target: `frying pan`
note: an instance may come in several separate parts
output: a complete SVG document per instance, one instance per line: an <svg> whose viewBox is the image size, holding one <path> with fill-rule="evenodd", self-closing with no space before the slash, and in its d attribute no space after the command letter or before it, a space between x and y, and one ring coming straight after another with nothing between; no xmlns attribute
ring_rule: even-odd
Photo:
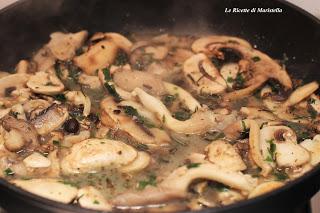
<svg viewBox="0 0 320 213"><path fill-rule="evenodd" d="M283 60L284 54L289 60L285 62L290 75L308 82L312 80L320 81L320 22L314 17L302 10L286 2L271 0L266 1L244 0L162 0L155 1L143 0L47 0L24 0L0 11L0 69L11 71L19 59L28 58L43 44L48 41L48 35L54 31L74 31L86 29L90 32L103 31L114 31L128 35L132 32L154 32L161 33L168 32L182 34L200 34L207 33L224 34L242 37L250 42L274 58ZM279 189L259 197L220 208L205 209L200 212L227 212L248 213L293 212L296 207L307 202L320 189L320 166L316 166L311 172ZM79 212L83 213L96 212L71 205L66 205L42 198L21 190L0 178L0 205L10 212ZM225 9L234 7L245 8L259 7L264 8L280 8L282 13L224 13Z"/></svg>

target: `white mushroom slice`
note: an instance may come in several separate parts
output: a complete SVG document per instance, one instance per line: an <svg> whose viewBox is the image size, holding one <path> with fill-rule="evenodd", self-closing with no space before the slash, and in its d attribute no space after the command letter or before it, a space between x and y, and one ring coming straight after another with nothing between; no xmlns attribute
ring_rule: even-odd
<svg viewBox="0 0 320 213"><path fill-rule="evenodd" d="M36 71L45 71L54 66L56 59L54 55L52 53L50 49L46 46L44 46L33 56L33 60L37 66Z"/></svg>
<svg viewBox="0 0 320 213"><path fill-rule="evenodd" d="M292 106L298 103L304 99L308 97L312 94L319 88L319 84L316 82L312 82L297 88L295 91L293 91L289 97L282 106L284 108L288 108L286 107Z"/></svg>
<svg viewBox="0 0 320 213"><path fill-rule="evenodd" d="M6 149L12 152L16 152L22 150L25 144L25 141L22 134L18 131L14 129L12 129L8 132L5 132L4 135L4 145Z"/></svg>
<svg viewBox="0 0 320 213"><path fill-rule="evenodd" d="M311 141L311 139L307 139L300 143L301 146L308 150L311 154L310 164L313 166L315 166L320 163L320 135L316 135Z"/></svg>
<svg viewBox="0 0 320 213"><path fill-rule="evenodd" d="M147 46L146 48L145 46L144 52L148 54L152 54L152 58L156 59L157 60L161 60L165 58L167 56L168 52L168 48L164 46Z"/></svg>
<svg viewBox="0 0 320 213"><path fill-rule="evenodd" d="M187 81L191 88L201 94L216 94L224 92L227 87L225 80L221 76L219 72L205 54L200 53L190 57L184 62L183 69L183 73Z"/></svg>
<svg viewBox="0 0 320 213"><path fill-rule="evenodd" d="M64 137L61 145L65 147L70 147L74 144L78 143L87 139L90 138L90 131L86 130L82 130L84 131L80 131L79 134L72 135L74 134L67 135Z"/></svg>
<svg viewBox="0 0 320 213"><path fill-rule="evenodd" d="M194 112L201 108L201 106L199 102L188 92L182 88L176 85L166 82L164 82L164 86L165 86L167 92L171 95L178 95L178 99L184 103L192 112Z"/></svg>
<svg viewBox="0 0 320 213"><path fill-rule="evenodd" d="M100 89L102 88L102 84L100 82L99 78L97 76L93 76L85 74L86 73L81 73L79 76L78 81L79 83L87 86L91 89Z"/></svg>
<svg viewBox="0 0 320 213"><path fill-rule="evenodd" d="M137 152L135 149L120 141L104 139L99 139L91 138L93 139L88 139L72 146L69 154L62 159L61 164L61 169L64 174L90 173L94 173L99 171L103 169L107 169L120 168L131 163L137 156Z"/></svg>
<svg viewBox="0 0 320 213"><path fill-rule="evenodd" d="M23 164L24 163L26 167L33 168L46 168L51 166L51 162L50 160L39 153L38 152L34 152L23 160Z"/></svg>
<svg viewBox="0 0 320 213"><path fill-rule="evenodd" d="M67 60L72 58L75 56L76 50L80 48L84 42L87 37L88 33L87 31L79 31L81 32L73 33L69 33L55 32L50 35L51 39L47 45L47 46L55 57L56 58L60 60Z"/></svg>
<svg viewBox="0 0 320 213"><path fill-rule="evenodd" d="M111 204L108 203L103 195L100 191L95 188L91 186L87 186L78 190L78 196L77 194L78 200L79 205L85 208L103 211L110 211L112 208Z"/></svg>
<svg viewBox="0 0 320 213"><path fill-rule="evenodd" d="M254 119L259 118L269 120L277 120L277 117L272 113L265 110L253 107L241 107L240 112L246 114L249 119Z"/></svg>
<svg viewBox="0 0 320 213"><path fill-rule="evenodd" d="M44 135L62 126L63 123L65 122L69 115L66 106L54 104L48 108L43 111L31 121L31 122L37 130L38 134L43 135Z"/></svg>
<svg viewBox="0 0 320 213"><path fill-rule="evenodd" d="M149 111L154 112L157 116L159 120L161 120L164 126L178 133L191 134L198 134L203 133L210 129L215 123L215 115L209 111L205 111L199 110L191 116L191 118L185 121L176 120L171 114L164 104L156 98L148 94L141 89L137 87L134 91L137 96L139 97L140 101Z"/></svg>
<svg viewBox="0 0 320 213"><path fill-rule="evenodd" d="M188 187L190 183L194 180L199 179L206 179L216 181L224 184L233 188L238 189L244 192L249 192L255 188L256 184L256 180L249 175L245 175L240 172L235 172L218 166L213 164L208 163L206 164L201 164L197 167L188 169L186 166L180 167L171 173L161 184L161 186L178 191L182 192L187 193Z"/></svg>
<svg viewBox="0 0 320 213"><path fill-rule="evenodd" d="M6 96L7 92L6 92L9 88L12 89L19 89L24 88L30 76L26 74L13 74L4 77L0 79L0 96L2 97Z"/></svg>
<svg viewBox="0 0 320 213"><path fill-rule="evenodd" d="M28 73L29 63L27 60L20 60L16 67L16 73L24 74Z"/></svg>
<svg viewBox="0 0 320 213"><path fill-rule="evenodd" d="M139 114L144 117L148 119L155 125L159 127L161 126L161 122L159 120L155 115L155 114L147 110L140 104L136 102L132 101L123 101L118 104L121 106L130 106L136 109Z"/></svg>
<svg viewBox="0 0 320 213"><path fill-rule="evenodd" d="M161 79L157 76L153 74L145 72L137 71L133 71L126 69L121 69L114 73L113 78L115 85L128 92L132 92L135 88L140 88L144 90L153 95L157 95L158 96L164 94L165 94L166 90Z"/></svg>
<svg viewBox="0 0 320 213"><path fill-rule="evenodd" d="M76 105L83 105L83 115L85 116L89 115L89 114L91 110L91 102L89 97L84 95L81 91L69 91L65 93L65 98L66 96L67 100L75 104Z"/></svg>
<svg viewBox="0 0 320 213"><path fill-rule="evenodd" d="M206 147L205 150L207 152L208 160L213 163L223 168L226 168L231 171L241 171L246 169L247 168L241 157L237 152L233 146L225 141L221 140L216 140Z"/></svg>
<svg viewBox="0 0 320 213"><path fill-rule="evenodd" d="M21 188L29 192L48 199L63 203L70 203L77 195L77 188L74 187L66 184L61 183L59 180L55 179L32 179L30 180L13 180L12 183Z"/></svg>
<svg viewBox="0 0 320 213"><path fill-rule="evenodd" d="M24 103L23 108L28 118L28 119L32 119L36 117L40 112L46 109L50 106L50 103L48 101L41 99L35 99L33 100L29 100L28 102Z"/></svg>
<svg viewBox="0 0 320 213"><path fill-rule="evenodd" d="M101 101L100 105L102 109L101 118L101 122L106 126L115 129L120 130L118 134L124 135L125 132L125 138L131 137L133 143L141 143L146 145L150 148L157 148L163 146L167 146L171 140L167 133L163 130L155 128L148 128L144 126L140 125L124 112L121 111L121 107L115 103L112 96ZM123 131L124 133L120 133Z"/></svg>
<svg viewBox="0 0 320 213"><path fill-rule="evenodd" d="M219 192L217 194L217 201L223 205L228 205L245 199L245 195L244 197L242 194L235 190L230 189L225 191Z"/></svg>
<svg viewBox="0 0 320 213"><path fill-rule="evenodd" d="M248 198L251 198L256 197L269 192L279 188L283 186L284 186L284 184L283 182L275 181L270 181L259 184L251 193L250 193Z"/></svg>
<svg viewBox="0 0 320 213"><path fill-rule="evenodd" d="M140 152L142 151L138 152L138 155L134 161L129 164L125 166L120 168L119 171L123 173L131 173L140 171L144 169L150 164L151 158L149 154L145 152Z"/></svg>
<svg viewBox="0 0 320 213"><path fill-rule="evenodd" d="M207 36L196 40L192 45L192 50L197 53L202 52L206 53L208 52L208 48L210 48L210 45L220 43L237 43L246 47L251 48L251 44L246 41L237 37L227 36L217 36L213 35L211 36Z"/></svg>
<svg viewBox="0 0 320 213"><path fill-rule="evenodd" d="M109 33L104 33L105 38L112 41L119 47L124 50L128 53L129 53L132 46L132 42L122 35L118 33L115 33L111 32Z"/></svg>
<svg viewBox="0 0 320 213"><path fill-rule="evenodd" d="M17 119L26 120L26 116L22 105L20 104L16 104L12 106L11 108L11 112L12 112L17 115L16 116Z"/></svg>
<svg viewBox="0 0 320 213"><path fill-rule="evenodd" d="M97 43L90 47L88 51L79 56L74 57L73 62L79 67L87 74L90 75L95 75L96 70L98 70L109 66L114 60L116 56L118 49L118 47L114 42L106 40L104 40Z"/></svg>
<svg viewBox="0 0 320 213"><path fill-rule="evenodd" d="M309 152L297 143L297 138L295 134L289 127L283 126L266 126L261 129L260 133L260 137L261 149L266 160L268 155L270 155L268 149L270 141L275 144L275 157L277 165L281 167L295 167L303 165L309 162L310 158Z"/></svg>
<svg viewBox="0 0 320 213"><path fill-rule="evenodd" d="M271 166L265 159L261 152L260 135L260 128L256 121L254 120L250 120L249 124L250 129L249 136L249 147L250 147L249 151L252 158L257 165L262 169L261 174L265 177L272 171L272 167Z"/></svg>
<svg viewBox="0 0 320 213"><path fill-rule="evenodd" d="M50 69L49 70L38 72L31 76L27 83L27 85L33 92L48 95L54 95L59 93L63 91L64 89L64 85L56 75L54 71L55 70Z"/></svg>
<svg viewBox="0 0 320 213"><path fill-rule="evenodd" d="M220 73L222 77L223 77L227 84L229 88L232 88L233 86L235 78L236 80L237 75L239 72L239 65L236 63L230 63L223 65L220 70Z"/></svg>

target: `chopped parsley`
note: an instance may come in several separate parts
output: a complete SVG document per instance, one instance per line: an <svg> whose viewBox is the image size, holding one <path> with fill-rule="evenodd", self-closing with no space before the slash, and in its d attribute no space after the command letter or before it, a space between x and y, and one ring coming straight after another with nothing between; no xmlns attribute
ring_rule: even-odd
<svg viewBox="0 0 320 213"><path fill-rule="evenodd" d="M173 117L177 119L178 120L183 121L187 120L191 117L191 113L189 111L185 111L186 110L182 111L178 111L173 113Z"/></svg>
<svg viewBox="0 0 320 213"><path fill-rule="evenodd" d="M52 141L53 145L54 145L59 147L60 145L60 141L56 140L54 140Z"/></svg>
<svg viewBox="0 0 320 213"><path fill-rule="evenodd" d="M169 95L166 95L162 97L162 101L167 107L172 105L172 103L176 100L177 96L178 95L173 95L167 94Z"/></svg>
<svg viewBox="0 0 320 213"><path fill-rule="evenodd" d="M12 169L8 168L3 171L6 177L7 176L13 176L15 173Z"/></svg>
<svg viewBox="0 0 320 213"><path fill-rule="evenodd" d="M190 163L185 166L189 169L190 169L199 167L201 164L202 163Z"/></svg>
<svg viewBox="0 0 320 213"><path fill-rule="evenodd" d="M113 84L109 84L108 82L104 84L105 87L109 93L109 94L113 96L116 102L118 102L122 101L122 98L121 97L117 92Z"/></svg>
<svg viewBox="0 0 320 213"><path fill-rule="evenodd" d="M234 88L236 89L240 89L244 87L245 81L245 80L242 74L241 73L237 73L236 78L234 80Z"/></svg>
<svg viewBox="0 0 320 213"><path fill-rule="evenodd" d="M310 115L311 118L314 119L317 117L318 113L318 112L311 107L308 107L308 110L307 110Z"/></svg>
<svg viewBox="0 0 320 213"><path fill-rule="evenodd" d="M251 58L253 60L251 61L257 62L261 60L259 56L255 56Z"/></svg>
<svg viewBox="0 0 320 213"><path fill-rule="evenodd" d="M308 101L309 104L315 104L315 100L316 101L314 98L310 98Z"/></svg>
<svg viewBox="0 0 320 213"><path fill-rule="evenodd" d="M274 170L273 175L277 181L284 181L289 178L288 174L284 171L276 170Z"/></svg>
<svg viewBox="0 0 320 213"><path fill-rule="evenodd" d="M230 83L234 82L234 79L233 78L229 76L228 78L227 76L227 82Z"/></svg>
<svg viewBox="0 0 320 213"><path fill-rule="evenodd" d="M94 200L93 203L94 204L100 204L98 200Z"/></svg>
<svg viewBox="0 0 320 213"><path fill-rule="evenodd" d="M269 144L269 148L267 148L268 152L268 155L265 160L269 162L273 162L275 161L276 149L276 144L274 143L274 139L269 139L271 140L267 140L265 141Z"/></svg>
<svg viewBox="0 0 320 213"><path fill-rule="evenodd" d="M66 102L67 99L66 98L64 94L58 94L54 96L55 99L61 102Z"/></svg>
<svg viewBox="0 0 320 213"><path fill-rule="evenodd" d="M156 176L155 175L151 175L147 178L149 179L143 180L138 182L137 188L138 190L142 190L146 188L145 187L149 185L154 186L158 185L157 184L156 180Z"/></svg>
<svg viewBox="0 0 320 213"><path fill-rule="evenodd" d="M102 71L104 75L104 79L108 82L112 80L111 74L110 73L110 69L109 68L105 68L103 69L102 70Z"/></svg>
<svg viewBox="0 0 320 213"><path fill-rule="evenodd" d="M137 110L134 107L130 106L123 106L125 114L126 114L131 117L133 117L136 121L137 122L149 128L155 127L155 125L147 118L139 114Z"/></svg>

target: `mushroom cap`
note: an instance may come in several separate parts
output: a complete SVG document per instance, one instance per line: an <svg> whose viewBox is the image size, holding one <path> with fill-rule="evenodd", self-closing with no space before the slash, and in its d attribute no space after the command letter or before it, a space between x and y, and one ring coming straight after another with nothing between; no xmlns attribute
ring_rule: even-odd
<svg viewBox="0 0 320 213"><path fill-rule="evenodd" d="M30 76L31 75L25 74L13 74L5 76L1 78L0 79L0 96L3 97L4 97L6 93L6 89L9 88L13 88L18 89L23 88L25 87L28 80Z"/></svg>
<svg viewBox="0 0 320 213"><path fill-rule="evenodd" d="M103 169L107 169L120 168L134 161L138 155L136 150L130 146L120 141L104 139L91 138L73 145L70 150L70 153L65 156L61 161L61 169L64 174L91 173L97 172Z"/></svg>

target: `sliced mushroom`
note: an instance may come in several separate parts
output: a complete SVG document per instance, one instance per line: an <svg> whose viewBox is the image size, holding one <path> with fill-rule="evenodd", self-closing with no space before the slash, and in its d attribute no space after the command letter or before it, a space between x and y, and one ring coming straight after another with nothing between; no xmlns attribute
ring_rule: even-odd
<svg viewBox="0 0 320 213"><path fill-rule="evenodd" d="M142 151L138 152L138 155L134 161L127 165L119 169L120 172L125 173L131 173L143 170L144 169L150 164L151 158L149 154L145 152L140 152Z"/></svg>
<svg viewBox="0 0 320 213"><path fill-rule="evenodd" d="M10 132L5 132L4 137L4 145L8 151L15 152L22 150L25 145L25 141L22 134L18 131L14 129L10 130L8 131Z"/></svg>
<svg viewBox="0 0 320 213"><path fill-rule="evenodd" d="M128 53L129 53L132 46L132 42L122 35L118 33L114 33L110 32L111 33L104 33L104 35L107 40L111 40L119 47L124 50Z"/></svg>
<svg viewBox="0 0 320 213"><path fill-rule="evenodd" d="M272 171L272 167L265 159L261 152L261 143L260 132L260 128L256 121L254 120L250 120L249 125L250 130L249 135L249 145L250 149L249 151L250 155L255 163L262 169L261 174L265 177Z"/></svg>
<svg viewBox="0 0 320 213"><path fill-rule="evenodd" d="M91 186L87 186L78 190L78 196L77 194L78 200L78 202L82 207L90 209L105 211L109 211L112 209L112 205L108 203L101 192L97 189Z"/></svg>
<svg viewBox="0 0 320 213"><path fill-rule="evenodd" d="M140 102L150 111L155 113L159 120L161 120L164 126L169 129L173 130L174 132L188 134L196 134L203 133L207 131L216 124L215 119L216 115L208 111L204 110L199 110L191 116L191 118L185 121L176 120L171 114L164 104L161 101L138 88L137 87L134 91L139 98Z"/></svg>
<svg viewBox="0 0 320 213"><path fill-rule="evenodd" d="M6 131L10 131L14 130L9 138L13 140L11 140L6 142L7 146L7 148L9 148L9 144L12 145L12 143L15 143L15 145L18 145L17 142L20 141L22 135L23 140L23 146L20 146L22 143L18 146L14 146L14 149L10 149L16 151L21 150L21 148L25 148L29 151L33 151L36 146L37 148L38 144L38 135L36 130L34 126L23 120L17 119L9 115L7 115L2 118L2 125Z"/></svg>
<svg viewBox="0 0 320 213"><path fill-rule="evenodd" d="M57 179L32 179L30 180L13 180L12 183L21 188L29 192L48 199L63 203L70 203L77 195L77 188L74 187L63 183Z"/></svg>
<svg viewBox="0 0 320 213"><path fill-rule="evenodd" d="M164 86L165 86L167 92L171 95L177 95L179 100L185 104L192 112L194 112L201 108L201 106L199 102L188 92L182 88L176 85L166 82L164 82Z"/></svg>
<svg viewBox="0 0 320 213"><path fill-rule="evenodd" d="M23 108L26 114L26 116L27 118L32 120L33 119L41 112L46 109L51 105L48 101L41 99L33 99L35 100L30 100L23 105Z"/></svg>
<svg viewBox="0 0 320 213"><path fill-rule="evenodd" d="M38 72L31 76L27 83L27 86L35 93L37 93L47 95L54 95L59 93L63 91L64 89L64 85L56 75L54 71L55 70L49 69L45 71Z"/></svg>
<svg viewBox="0 0 320 213"><path fill-rule="evenodd" d="M310 158L309 152L297 143L297 138L294 132L289 127L283 126L266 126L261 129L260 133L260 137L261 149L266 160L269 153L268 148L270 146L267 142L271 140L276 146L275 151L275 159L278 166L283 167L295 167L303 165L309 162Z"/></svg>
<svg viewBox="0 0 320 213"><path fill-rule="evenodd" d="M85 72L86 74L91 75L95 75L96 70L98 70L107 67L112 64L116 56L118 50L118 46L113 42L108 40L103 40L99 42L90 47L89 50L81 55L77 56L73 58L73 62Z"/></svg>
<svg viewBox="0 0 320 213"><path fill-rule="evenodd" d="M85 74L86 73L81 73L79 76L78 80L80 84L87 86L91 89L100 89L102 88L102 84L100 82L99 77Z"/></svg>
<svg viewBox="0 0 320 213"><path fill-rule="evenodd" d="M62 145L62 146L66 147L70 147L74 144L78 143L87 139L90 138L90 131L86 130L82 130L84 131L80 131L79 134L71 134L67 135L63 138Z"/></svg>
<svg viewBox="0 0 320 213"><path fill-rule="evenodd" d="M126 207L139 206L165 203L169 201L178 200L182 198L184 198L185 195L179 191L166 188L160 186L156 187L154 187L148 186L150 187L146 187L143 191L139 192L129 192L121 194L115 197L112 201L112 203L116 206L121 207Z"/></svg>
<svg viewBox="0 0 320 213"><path fill-rule="evenodd" d="M46 168L51 166L51 162L50 160L39 153L38 152L34 152L23 160L23 164L24 163L26 167L33 168Z"/></svg>
<svg viewBox="0 0 320 213"><path fill-rule="evenodd" d="M8 95L8 90L12 90L11 91L19 89L24 88L30 76L27 74L11 74L0 79L0 96L3 97L10 95L10 92Z"/></svg>
<svg viewBox="0 0 320 213"><path fill-rule="evenodd" d="M23 74L24 74L28 73L29 69L29 62L26 60L20 60L16 67L16 73Z"/></svg>
<svg viewBox="0 0 320 213"><path fill-rule="evenodd" d="M225 80L221 76L217 69L207 57L205 54L200 53L193 56L186 60L183 66L183 73L187 81L189 86L200 94L216 94L224 92L227 87Z"/></svg>
<svg viewBox="0 0 320 213"><path fill-rule="evenodd" d="M265 110L253 107L241 107L240 112L246 114L249 119L257 119L257 118L269 120L277 120L277 117L272 113Z"/></svg>
<svg viewBox="0 0 320 213"><path fill-rule="evenodd" d="M269 181L260 184L249 194L249 198L251 198L256 197L269 192L281 187L285 185L284 184L283 182L275 181Z"/></svg>
<svg viewBox="0 0 320 213"><path fill-rule="evenodd" d="M69 33L55 32L50 35L51 39L47 45L46 45L51 51L55 58L61 60L68 60L74 57L76 53L76 50L80 48L86 39L89 32L85 31L79 31L81 32L73 33Z"/></svg>
<svg viewBox="0 0 320 213"><path fill-rule="evenodd" d="M140 104L136 102L132 101L128 100L130 101L121 101L119 104L119 105L124 107L126 106L130 106L137 110L138 113L145 118L149 119L156 127L161 127L161 123L157 117L151 112L147 110Z"/></svg>
<svg viewBox="0 0 320 213"><path fill-rule="evenodd" d="M101 117L101 122L106 126L120 131L117 132L122 135L121 131L125 133L124 138L130 139L129 141L133 143L132 145L137 145L137 143L141 143L147 145L150 149L155 148L155 149L168 146L171 140L165 131L155 128L148 128L138 123L131 117L126 114L121 106L115 103L113 99L110 97L101 101L101 106L102 110Z"/></svg>
<svg viewBox="0 0 320 213"><path fill-rule="evenodd" d="M115 84L119 87L123 89L128 92L132 92L135 88L140 88L144 90L153 95L157 95L157 96L165 94L166 89L165 88L163 83L159 77L153 74L144 72L127 70L128 69L121 69L114 73L113 78Z"/></svg>
<svg viewBox="0 0 320 213"><path fill-rule="evenodd" d="M137 156L137 151L133 148L120 141L104 139L98 139L92 138L78 143L72 146L69 154L64 157L61 162L61 169L64 174L90 173L94 173L102 170L103 169L107 169L120 168L124 166L129 164L135 160Z"/></svg>
<svg viewBox="0 0 320 213"><path fill-rule="evenodd" d="M311 156L310 162L312 166L315 166L320 163L320 135L316 135L311 141L311 139L307 139L300 143L300 145L306 149L310 152Z"/></svg>
<svg viewBox="0 0 320 213"><path fill-rule="evenodd" d="M208 160L213 163L223 168L228 168L228 170L235 171L241 171L246 169L247 168L241 157L237 152L233 146L225 141L221 140L216 140L206 147L205 151L207 152Z"/></svg>
<svg viewBox="0 0 320 213"><path fill-rule="evenodd" d="M208 54L210 53L210 46L213 45L221 43L235 43L239 44L248 48L252 48L250 44L246 41L237 37L227 36L219 36L214 35L210 36L206 36L196 40L196 41L193 42L192 46L192 50L197 53L200 52L202 52Z"/></svg>
<svg viewBox="0 0 320 213"><path fill-rule="evenodd" d="M246 85L249 86L255 85L257 82L257 77L265 76L265 81L269 78L273 78L278 80L286 89L292 89L292 83L290 78L286 71L275 61L265 54L257 50L252 48L250 44L246 41L235 37L217 36L210 36L208 37L204 37L197 40L193 43L192 48L195 52L203 52L210 56L214 56L220 58L224 58L224 54L223 51L228 50L236 51L237 53L241 55L242 59L247 61L250 63L249 66L253 73L252 72L253 78L247 82Z"/></svg>
<svg viewBox="0 0 320 213"><path fill-rule="evenodd" d="M63 123L65 122L69 115L66 106L63 105L53 104L51 106L44 110L33 119L31 120L31 124L33 124L38 134L43 135L47 134L56 129L62 126Z"/></svg>
<svg viewBox="0 0 320 213"><path fill-rule="evenodd" d="M231 171L227 168L223 168L213 164L208 163L206 164L201 164L197 167L188 169L186 166L180 167L171 173L161 184L161 186L178 191L183 193L187 193L188 187L193 180L201 178L202 179L206 179L216 181L224 184L231 187L242 191L245 193L249 192L255 188L256 184L256 180L250 176L242 174L241 172L237 172Z"/></svg>
<svg viewBox="0 0 320 213"><path fill-rule="evenodd" d="M79 105L83 105L83 114L84 116L88 116L91 110L91 101L89 97L85 95L80 91L69 91L65 93L65 98L66 96L67 100L79 106Z"/></svg>
<svg viewBox="0 0 320 213"><path fill-rule="evenodd" d="M284 108L286 108L294 105L298 103L304 99L308 97L312 94L319 88L319 84L316 82L313 82L309 83L297 88L296 90L292 92L288 99L286 100L282 106Z"/></svg>

